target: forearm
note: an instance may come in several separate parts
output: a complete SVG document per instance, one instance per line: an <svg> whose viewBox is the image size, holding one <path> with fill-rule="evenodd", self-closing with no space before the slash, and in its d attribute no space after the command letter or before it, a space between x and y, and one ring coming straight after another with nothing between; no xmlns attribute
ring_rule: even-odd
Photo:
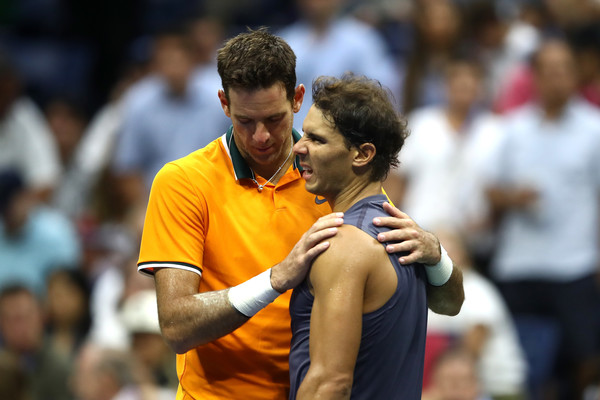
<svg viewBox="0 0 600 400"><path fill-rule="evenodd" d="M440 286L436 286L429 284L427 286L427 300L429 309L436 313L451 316L456 315L460 312L464 299L463 279L461 270L454 264L450 279L444 284Z"/></svg>
<svg viewBox="0 0 600 400"><path fill-rule="evenodd" d="M229 289L189 295L174 299L165 305L159 307L160 323L163 336L169 345L178 353L184 353L195 347L208 343L232 332L246 322L249 318L242 314L230 304L227 293Z"/></svg>

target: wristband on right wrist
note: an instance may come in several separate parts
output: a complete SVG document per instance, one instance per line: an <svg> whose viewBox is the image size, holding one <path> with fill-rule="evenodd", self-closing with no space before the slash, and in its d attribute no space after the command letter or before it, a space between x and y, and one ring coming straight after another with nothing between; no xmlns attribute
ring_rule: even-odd
<svg viewBox="0 0 600 400"><path fill-rule="evenodd" d="M453 263L446 251L440 243L441 259L437 264L433 265L425 265L425 268L428 280L429 283L434 286L442 286L449 280L453 270Z"/></svg>
<svg viewBox="0 0 600 400"><path fill-rule="evenodd" d="M251 317L276 299L281 294L272 288L270 279L271 273L271 268L258 275L236 286L230 288L228 292L228 298L233 307L247 317Z"/></svg>

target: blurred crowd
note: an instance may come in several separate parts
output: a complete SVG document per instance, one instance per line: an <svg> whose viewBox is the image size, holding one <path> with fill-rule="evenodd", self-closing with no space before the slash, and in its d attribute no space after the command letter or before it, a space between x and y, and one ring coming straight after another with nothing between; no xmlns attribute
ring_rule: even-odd
<svg viewBox="0 0 600 400"><path fill-rule="evenodd" d="M297 81L307 86L307 99L294 121L299 131L310 104L311 82L319 75L339 76L347 71L377 79L388 88L412 132L400 154L400 165L384 183L390 199L424 228L436 233L454 261L464 269L466 301L459 316L450 318L430 313L423 398L430 400L600 399L600 3L596 0L195 0L89 0L7 0L0 7L0 400L120 400L173 399L177 388L174 355L160 337L153 280L136 273L136 260L147 197L155 173L166 163L202 147L225 132L229 125L216 95L220 85L214 56L225 38L263 25L289 42L297 56Z"/></svg>

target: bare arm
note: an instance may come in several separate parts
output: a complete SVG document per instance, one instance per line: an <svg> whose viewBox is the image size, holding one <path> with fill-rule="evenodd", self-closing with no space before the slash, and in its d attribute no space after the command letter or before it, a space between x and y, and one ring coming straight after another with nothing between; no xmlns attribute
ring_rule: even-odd
<svg viewBox="0 0 600 400"><path fill-rule="evenodd" d="M155 277L160 325L164 339L178 353L182 353L230 333L246 322L248 318L231 305L228 296L229 289L211 292L198 292L201 277L195 273L177 269L164 268L156 271ZM272 267L271 276L271 287L281 293L295 286L303 280L314 258L328 248L329 243L322 241L338 233L337 229L343 222L338 213L333 213L319 219L302 237L283 261Z"/></svg>
<svg viewBox="0 0 600 400"><path fill-rule="evenodd" d="M364 295L367 276L366 271L361 265L361 252L357 252L351 242L349 246L342 245L337 239L335 245L315 261L310 273L310 281L314 290L314 301L311 315L309 344L310 348L310 367L297 393L297 400L328 399L350 399L355 365L361 340Z"/></svg>
<svg viewBox="0 0 600 400"><path fill-rule="evenodd" d="M538 193L534 188L528 187L513 188L503 187L491 187L486 190L487 198L494 214L500 214L505 211L512 209L525 209L534 205L538 198Z"/></svg>
<svg viewBox="0 0 600 400"><path fill-rule="evenodd" d="M389 242L385 249L390 253L404 253L398 260L404 265L415 263L430 265L437 264L441 258L441 252L439 240L435 235L422 229L407 215L388 203L384 203L384 208L391 217L375 218L375 225L388 227L395 230L379 234L377 239L381 242ZM452 274L447 282L441 286L428 285L427 292L428 306L434 312L447 315L457 315L461 308L464 298L464 293L462 281L462 273L459 267L454 265Z"/></svg>

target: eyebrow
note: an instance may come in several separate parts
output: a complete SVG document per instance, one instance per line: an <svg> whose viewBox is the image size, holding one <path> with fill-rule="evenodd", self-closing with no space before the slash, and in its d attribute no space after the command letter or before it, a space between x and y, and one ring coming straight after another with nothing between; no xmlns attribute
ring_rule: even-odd
<svg viewBox="0 0 600 400"><path fill-rule="evenodd" d="M268 119L277 118L285 116L286 112L287 111L283 111L281 112L264 117L263 119ZM234 114L235 117L239 119L248 119L255 120L255 118L242 114Z"/></svg>

